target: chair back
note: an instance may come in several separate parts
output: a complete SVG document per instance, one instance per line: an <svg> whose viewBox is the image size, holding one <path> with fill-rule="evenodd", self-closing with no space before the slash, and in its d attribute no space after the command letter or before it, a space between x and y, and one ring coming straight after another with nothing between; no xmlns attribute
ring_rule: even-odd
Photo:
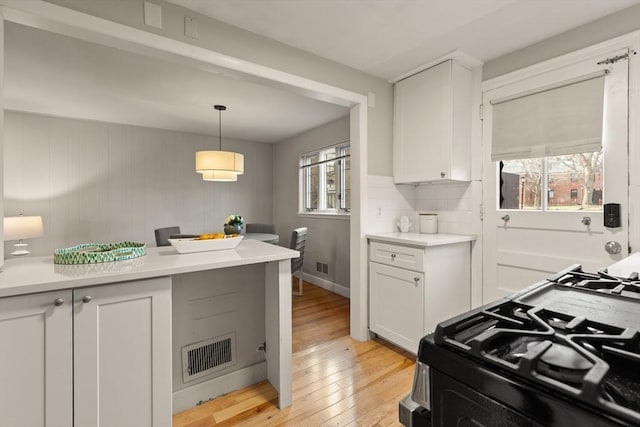
<svg viewBox="0 0 640 427"><path fill-rule="evenodd" d="M276 234L276 228L275 224L259 223L247 223L245 229L246 233L261 233Z"/></svg>
<svg viewBox="0 0 640 427"><path fill-rule="evenodd" d="M292 273L301 269L302 268L307 234L307 227L302 227L293 230L292 233L289 248L295 250L299 251L300 256L291 260L291 269Z"/></svg>
<svg viewBox="0 0 640 427"><path fill-rule="evenodd" d="M156 229L154 230L155 234L156 245L159 247L162 246L169 246L170 244L168 240L172 235L177 235L181 234L179 226L173 226L171 227L167 227Z"/></svg>

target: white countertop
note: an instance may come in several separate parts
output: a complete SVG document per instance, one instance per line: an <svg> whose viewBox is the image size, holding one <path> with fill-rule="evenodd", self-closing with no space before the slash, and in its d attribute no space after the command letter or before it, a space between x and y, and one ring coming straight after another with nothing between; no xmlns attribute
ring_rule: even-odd
<svg viewBox="0 0 640 427"><path fill-rule="evenodd" d="M367 234L366 237L370 240L392 243L425 247L467 242L475 241L478 237L474 235L443 234L441 233L431 234L413 233L388 232L386 233L375 233Z"/></svg>
<svg viewBox="0 0 640 427"><path fill-rule="evenodd" d="M284 260L297 257L299 252L279 246L254 240L243 240L235 249L184 254L178 254L172 246L147 248L145 256L124 261L79 265L59 265L53 263L53 256L15 258L6 260L0 275L0 297L112 283L229 267Z"/></svg>
<svg viewBox="0 0 640 427"><path fill-rule="evenodd" d="M615 263L608 267L607 268L608 274L618 277L622 277L624 278L629 277L632 272L640 273L640 253L636 253L630 255L622 260Z"/></svg>

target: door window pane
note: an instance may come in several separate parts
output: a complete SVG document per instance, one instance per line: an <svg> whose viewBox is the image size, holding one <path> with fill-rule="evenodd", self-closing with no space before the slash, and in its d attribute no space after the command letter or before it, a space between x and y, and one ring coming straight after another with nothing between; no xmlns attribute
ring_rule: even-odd
<svg viewBox="0 0 640 427"><path fill-rule="evenodd" d="M511 160L500 162L500 209L541 210L542 206L542 188L543 158L536 158L532 159Z"/></svg>
<svg viewBox="0 0 640 427"><path fill-rule="evenodd" d="M602 211L602 152L593 152L547 158L548 179L547 183L549 191L553 191L554 197L548 199L548 209L556 211L574 211L578 210L591 211Z"/></svg>
<svg viewBox="0 0 640 427"><path fill-rule="evenodd" d="M530 159L511 160L500 162L500 174L499 191L500 209L562 211L601 211L603 202L603 156L601 151L596 152ZM546 201L541 197L546 193Z"/></svg>

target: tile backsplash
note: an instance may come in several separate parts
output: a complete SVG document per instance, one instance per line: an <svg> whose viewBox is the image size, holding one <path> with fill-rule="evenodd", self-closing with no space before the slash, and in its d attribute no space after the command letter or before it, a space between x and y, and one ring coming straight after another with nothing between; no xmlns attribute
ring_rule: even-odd
<svg viewBox="0 0 640 427"><path fill-rule="evenodd" d="M425 184L416 186L410 185L394 185L393 177L381 176L368 176L368 220L370 232L385 232L398 231L397 223L401 215L409 216L412 224L410 231L419 232L418 213L438 213L438 231L442 233L465 234L474 234L474 214L479 214L479 205L481 197L481 181L477 181L462 183L445 183Z"/></svg>
<svg viewBox="0 0 640 427"><path fill-rule="evenodd" d="M393 181L393 177L369 175L367 180L368 202L368 232L387 232L398 231L397 223L400 217L404 215L408 216L412 224L410 231L418 231L417 214L415 210L415 187L410 185L395 185Z"/></svg>
<svg viewBox="0 0 640 427"><path fill-rule="evenodd" d="M418 213L423 212L436 212L438 215L438 230L442 233L467 234L473 234L473 216L474 194L479 198L481 187L481 181L474 181L465 183L441 183L420 185L416 187L416 199L415 208Z"/></svg>

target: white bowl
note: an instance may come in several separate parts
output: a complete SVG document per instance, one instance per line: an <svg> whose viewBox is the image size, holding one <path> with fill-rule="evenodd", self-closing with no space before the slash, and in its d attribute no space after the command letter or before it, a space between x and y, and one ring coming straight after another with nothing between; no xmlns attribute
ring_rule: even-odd
<svg viewBox="0 0 640 427"><path fill-rule="evenodd" d="M180 253L187 253L222 250L235 248L245 236L240 235L235 237L228 237L220 239L197 240L196 238L174 239L168 239L171 245Z"/></svg>

